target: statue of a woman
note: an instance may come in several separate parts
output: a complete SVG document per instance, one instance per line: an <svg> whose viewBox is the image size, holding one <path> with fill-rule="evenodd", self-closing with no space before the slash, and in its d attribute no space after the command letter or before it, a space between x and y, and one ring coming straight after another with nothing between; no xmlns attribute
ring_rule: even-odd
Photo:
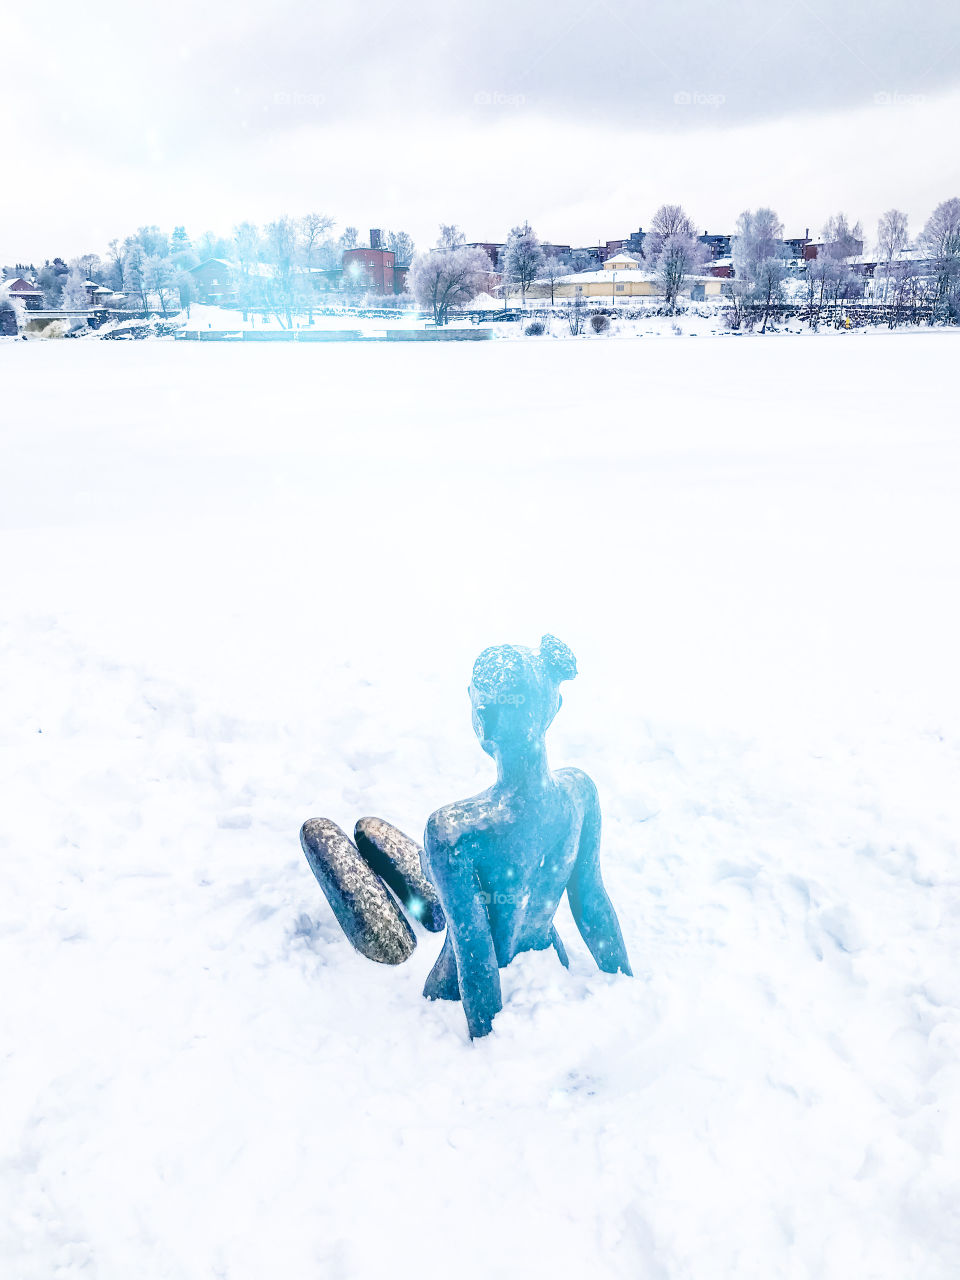
<svg viewBox="0 0 960 1280"><path fill-rule="evenodd" d="M564 965L567 957L552 922L565 889L575 922L600 969L632 974L616 914L603 884L599 867L600 810L596 787L587 775L576 768L549 770L544 737L561 704L559 684L576 676L575 657L561 641L544 635L539 651L507 644L488 648L476 659L470 688L474 728L484 751L497 762L498 778L492 787L469 799L440 808L427 822L423 866L438 893L448 925L444 946L424 989L426 997L462 1000L471 1037L487 1034L501 1005L499 970L521 952L555 947Z"/></svg>
<svg viewBox="0 0 960 1280"><path fill-rule="evenodd" d="M564 965L568 959L553 923L564 889L580 933L602 971L632 974L617 918L602 881L599 864L600 810L596 787L580 769L549 770L544 737L561 704L559 684L576 676L575 656L560 640L545 635L538 651L511 645L488 647L475 662L470 689L474 727L484 751L496 760L499 776L492 787L472 798L440 808L427 821L424 849L380 819L362 819L356 826L356 845L329 819L312 819L300 830L303 849L345 932L360 952L383 963L402 963L416 946L415 937L386 886L430 930L448 929L442 950L423 991L428 998L462 1000L471 1037L486 1035L502 1006L499 973L520 952L554 947Z"/></svg>

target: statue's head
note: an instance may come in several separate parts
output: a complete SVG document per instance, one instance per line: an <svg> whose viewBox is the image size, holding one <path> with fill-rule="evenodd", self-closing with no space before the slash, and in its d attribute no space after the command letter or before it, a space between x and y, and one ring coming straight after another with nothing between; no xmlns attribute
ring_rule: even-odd
<svg viewBox="0 0 960 1280"><path fill-rule="evenodd" d="M492 646L483 651L475 662L470 687L474 728L485 752L496 757L503 748L517 748L542 738L561 705L559 684L577 675L575 656L566 645L551 635L544 635L538 650L512 645Z"/></svg>

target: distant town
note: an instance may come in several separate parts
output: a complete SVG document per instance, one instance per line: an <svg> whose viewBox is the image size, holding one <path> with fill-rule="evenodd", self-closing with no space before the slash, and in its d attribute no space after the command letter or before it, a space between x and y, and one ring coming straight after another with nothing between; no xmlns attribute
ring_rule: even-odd
<svg viewBox="0 0 960 1280"><path fill-rule="evenodd" d="M407 232L371 228L364 244L354 226L337 235L334 218L320 213L281 218L262 227L241 222L227 238L208 231L193 239L183 225L168 232L152 225L110 242L105 253L3 266L0 284L0 336L65 336L126 326L137 336L184 327L194 306L218 308L289 330L312 326L319 315L420 314L436 329L458 321L507 318L535 321L538 315L567 318L574 333L603 329L607 317L653 310L670 315L698 306L714 307L729 330L765 330L789 316L809 325L956 323L960 317L960 197L940 203L921 228L913 229L903 211L888 209L871 237L841 211L821 227L788 237L775 210L745 210L729 231L701 230L680 205L662 205L648 225L590 246L543 241L527 222L514 227L504 241L470 241L456 225L441 225L436 243L420 250Z"/></svg>

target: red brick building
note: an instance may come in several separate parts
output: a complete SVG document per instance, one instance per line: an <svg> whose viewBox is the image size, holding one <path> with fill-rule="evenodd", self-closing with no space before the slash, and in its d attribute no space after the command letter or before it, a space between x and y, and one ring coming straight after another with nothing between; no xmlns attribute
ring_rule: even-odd
<svg viewBox="0 0 960 1280"><path fill-rule="evenodd" d="M345 287L367 288L379 294L400 294L405 287L408 264L397 264L394 252L383 246L380 229L370 229L370 246L345 250L342 259L342 282Z"/></svg>

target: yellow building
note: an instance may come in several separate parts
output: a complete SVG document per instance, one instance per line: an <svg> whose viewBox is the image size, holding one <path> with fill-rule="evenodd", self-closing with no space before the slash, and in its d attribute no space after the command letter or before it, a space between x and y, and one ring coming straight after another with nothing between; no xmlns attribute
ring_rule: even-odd
<svg viewBox="0 0 960 1280"><path fill-rule="evenodd" d="M600 270L575 273L554 281L552 295L555 300L572 299L580 289L582 298L613 303L631 297L662 297L662 290L650 272L644 270L640 260L626 253L620 253L607 259ZM704 297L719 296L722 290L722 282L719 278L698 276L689 283L687 292L694 291ZM528 299L542 300L551 298L551 281L540 279L529 286L526 295ZM515 303L520 302L520 289L514 285L508 285L508 301Z"/></svg>

